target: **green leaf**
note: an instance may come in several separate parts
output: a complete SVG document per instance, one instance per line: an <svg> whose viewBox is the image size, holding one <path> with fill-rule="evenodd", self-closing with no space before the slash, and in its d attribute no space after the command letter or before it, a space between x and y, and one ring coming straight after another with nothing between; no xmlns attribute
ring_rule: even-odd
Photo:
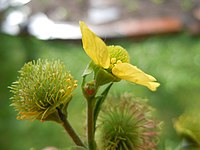
<svg viewBox="0 0 200 150"><path fill-rule="evenodd" d="M94 110L94 128L95 130L96 122L96 121L98 117L99 113L101 109L101 107L104 101L105 101L105 97L106 98L108 93L110 89L113 84L112 82L110 85L109 83L109 85L102 93L98 98L97 96L97 100Z"/></svg>

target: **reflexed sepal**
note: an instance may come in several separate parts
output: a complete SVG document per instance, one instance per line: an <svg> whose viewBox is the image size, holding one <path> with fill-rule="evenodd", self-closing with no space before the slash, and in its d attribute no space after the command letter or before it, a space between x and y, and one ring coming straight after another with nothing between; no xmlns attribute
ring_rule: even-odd
<svg viewBox="0 0 200 150"><path fill-rule="evenodd" d="M100 86L103 85L113 82L119 82L121 79L118 78L112 75L112 74L105 70L99 67L99 69L98 67L96 71L95 69L95 76L96 84Z"/></svg>
<svg viewBox="0 0 200 150"><path fill-rule="evenodd" d="M82 75L83 77L82 88L83 88L85 92L83 92L90 95L95 94L96 94L96 89L97 91L98 87L112 82L118 82L122 79L120 79L116 77L108 70L106 70L99 66L95 64L93 63L95 62L90 62L87 66ZM91 82L87 83L86 82L86 77L92 74L93 72L93 80Z"/></svg>

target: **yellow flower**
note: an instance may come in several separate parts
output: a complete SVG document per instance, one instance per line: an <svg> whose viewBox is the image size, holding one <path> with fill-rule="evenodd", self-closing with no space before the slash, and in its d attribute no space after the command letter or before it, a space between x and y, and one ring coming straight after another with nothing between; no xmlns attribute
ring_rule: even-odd
<svg viewBox="0 0 200 150"><path fill-rule="evenodd" d="M120 46L108 46L104 43L102 39L101 39L94 33L90 30L84 22L80 21L80 27L82 35L82 39L83 47L88 56L90 57L95 64L101 67L109 72L116 77L120 79L122 79L138 84L148 87L150 90L155 91L156 89L160 84L156 82L156 80L153 76L146 74L141 70L134 66L129 63L129 56L126 50L124 49Z"/></svg>

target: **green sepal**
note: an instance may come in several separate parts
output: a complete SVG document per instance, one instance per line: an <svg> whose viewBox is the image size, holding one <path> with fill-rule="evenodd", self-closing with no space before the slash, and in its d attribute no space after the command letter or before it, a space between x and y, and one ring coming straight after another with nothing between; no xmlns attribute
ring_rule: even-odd
<svg viewBox="0 0 200 150"><path fill-rule="evenodd" d="M62 122L59 116L57 111L54 112L50 114L45 118L41 121L54 121L58 123L61 123Z"/></svg>
<svg viewBox="0 0 200 150"><path fill-rule="evenodd" d="M54 121L58 123L62 123L62 120L61 120L57 110L58 109L60 109L63 115L64 114L67 118L67 109L68 105L71 100L72 97L70 97L70 99L67 103L63 104L61 104L61 105L57 107L57 109L55 109L55 111L47 115L47 117L43 118L42 121Z"/></svg>
<svg viewBox="0 0 200 150"><path fill-rule="evenodd" d="M67 108L70 102L71 102L72 96L68 98L69 100L65 103L62 104L58 107L60 108L62 113L66 116L68 115L67 112Z"/></svg>
<svg viewBox="0 0 200 150"><path fill-rule="evenodd" d="M82 75L83 77L87 77L85 76L92 74L90 73L94 72L94 80L96 83L96 87L104 85L108 83L115 82L119 82L121 79L118 78L113 75L112 74L110 70L107 70L95 64L93 63L95 62L90 62L87 66Z"/></svg>
<svg viewBox="0 0 200 150"><path fill-rule="evenodd" d="M106 98L108 93L110 89L113 84L112 82L110 85L109 83L109 86L102 92L100 96L96 98L96 102L97 100L94 110L94 131L95 129L96 123L99 113L101 109L101 107Z"/></svg>
<svg viewBox="0 0 200 150"><path fill-rule="evenodd" d="M95 65L92 65L94 72L94 80L96 81L96 85L99 86L105 85L105 84L113 82L119 82L121 79L118 78L113 75L112 76L112 72L111 74L110 71L103 69L104 68L98 66L94 64Z"/></svg>

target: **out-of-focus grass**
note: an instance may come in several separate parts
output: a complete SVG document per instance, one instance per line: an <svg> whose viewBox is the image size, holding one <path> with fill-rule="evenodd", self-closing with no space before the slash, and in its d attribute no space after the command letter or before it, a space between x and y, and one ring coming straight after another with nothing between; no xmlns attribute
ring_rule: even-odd
<svg viewBox="0 0 200 150"><path fill-rule="evenodd" d="M148 98L151 105L156 108L158 118L164 121L163 133L162 136L160 149L164 149L162 147L166 141L175 145L178 140L172 125L172 120L182 113L186 109L191 109L200 106L199 97L200 99L200 52L200 38L181 34L182 35L173 35L149 38L139 41L129 39L125 39L106 41L106 43L123 46L125 48L129 51L131 58L131 63L157 78L161 85L156 92L151 92L146 88L141 86L137 86L124 81L115 84L111 90L111 94L115 94L122 93L127 91L133 93L136 97ZM37 149L41 149L47 146L54 146L62 148L72 144L71 140L65 134L63 129L57 124L49 122L40 123L39 121L32 122L26 121L19 121L15 119L16 113L13 108L9 107L11 94L9 92L8 86L17 79L17 71L22 67L24 63L33 59L43 58L52 59L59 59L63 61L76 79L81 83L81 75L89 59L83 51L81 46L81 42L59 41L40 41L32 37L13 37L5 35L0 35L0 53L1 51L0 60L0 84L1 89L0 92L1 101L0 99L0 134L0 149L12 150L15 149L27 149L34 147ZM81 98L81 92L80 87L75 91L73 100L69 107L69 119L75 127L77 131L83 135L86 129L79 129L84 123L85 100ZM175 139L174 143L169 141Z"/></svg>

